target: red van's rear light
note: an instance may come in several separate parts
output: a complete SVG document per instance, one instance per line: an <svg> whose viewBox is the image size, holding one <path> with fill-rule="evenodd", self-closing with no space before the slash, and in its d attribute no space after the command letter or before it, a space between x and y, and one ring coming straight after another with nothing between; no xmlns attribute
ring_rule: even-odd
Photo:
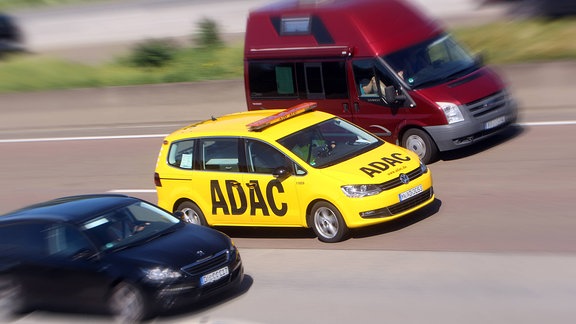
<svg viewBox="0 0 576 324"><path fill-rule="evenodd" d="M156 171L154 174L154 182L157 188L158 187L162 187L162 186L159 174Z"/></svg>

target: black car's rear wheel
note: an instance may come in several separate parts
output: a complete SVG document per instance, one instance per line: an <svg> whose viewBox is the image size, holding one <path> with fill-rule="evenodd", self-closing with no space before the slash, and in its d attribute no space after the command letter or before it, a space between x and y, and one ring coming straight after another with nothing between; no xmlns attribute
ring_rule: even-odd
<svg viewBox="0 0 576 324"><path fill-rule="evenodd" d="M146 311L144 299L139 289L131 284L123 282L117 285L113 290L108 302L110 310L112 313L117 323L137 323L143 320L146 316Z"/></svg>
<svg viewBox="0 0 576 324"><path fill-rule="evenodd" d="M13 317L18 314L25 312L26 305L25 301L24 294L22 287L18 282L8 276L0 277L0 322L7 320Z"/></svg>

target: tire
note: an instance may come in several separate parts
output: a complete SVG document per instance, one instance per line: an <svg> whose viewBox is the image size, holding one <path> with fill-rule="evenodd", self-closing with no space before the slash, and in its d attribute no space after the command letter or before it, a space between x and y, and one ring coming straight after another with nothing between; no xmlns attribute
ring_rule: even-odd
<svg viewBox="0 0 576 324"><path fill-rule="evenodd" d="M178 205L177 210L184 214L183 220L187 222L198 225L207 226L207 223L203 213L199 207L195 203L188 201L186 201Z"/></svg>
<svg viewBox="0 0 576 324"><path fill-rule="evenodd" d="M311 227L319 240L328 243L332 243L341 241L347 238L349 230L341 214L335 206L327 202L317 202L313 207L311 211Z"/></svg>
<svg viewBox="0 0 576 324"><path fill-rule="evenodd" d="M12 319L18 315L26 312L26 304L23 290L21 285L16 281L8 277L0 277L0 322L4 322L4 320L8 320Z"/></svg>
<svg viewBox="0 0 576 324"><path fill-rule="evenodd" d="M412 128L405 132L402 138L402 146L416 153L420 159L424 164L428 164L434 162L438 159L438 149L436 144L433 140L428 133L420 129Z"/></svg>
<svg viewBox="0 0 576 324"><path fill-rule="evenodd" d="M140 323L146 316L146 308L143 296L138 288L128 283L123 282L114 287L108 301L109 308L114 318L116 323Z"/></svg>

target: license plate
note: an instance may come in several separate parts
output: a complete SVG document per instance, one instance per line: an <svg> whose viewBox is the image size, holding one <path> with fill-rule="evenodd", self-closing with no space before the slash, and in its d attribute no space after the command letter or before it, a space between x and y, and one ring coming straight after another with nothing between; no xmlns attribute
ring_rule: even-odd
<svg viewBox="0 0 576 324"><path fill-rule="evenodd" d="M500 116L500 117L493 119L485 123L485 130L491 129L501 125L505 123L506 119L506 117L504 116Z"/></svg>
<svg viewBox="0 0 576 324"><path fill-rule="evenodd" d="M422 184L418 186L413 188L399 194L399 200L402 201L403 201L412 197L424 191L423 190Z"/></svg>
<svg viewBox="0 0 576 324"><path fill-rule="evenodd" d="M200 282L201 286L217 281L225 277L229 274L229 270L228 267L223 267L225 268L222 268L207 274L201 277Z"/></svg>

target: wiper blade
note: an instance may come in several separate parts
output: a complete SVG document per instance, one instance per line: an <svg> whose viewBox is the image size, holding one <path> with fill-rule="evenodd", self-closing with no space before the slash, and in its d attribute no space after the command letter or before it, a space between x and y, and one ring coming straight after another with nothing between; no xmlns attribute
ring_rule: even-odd
<svg viewBox="0 0 576 324"><path fill-rule="evenodd" d="M178 229L172 227L172 228L167 229L153 234L149 237L144 240L144 242L148 242L173 233Z"/></svg>
<svg viewBox="0 0 576 324"><path fill-rule="evenodd" d="M419 83L414 83L412 86L412 88L418 88L430 86L442 83L441 80L435 79L433 80L429 80Z"/></svg>

